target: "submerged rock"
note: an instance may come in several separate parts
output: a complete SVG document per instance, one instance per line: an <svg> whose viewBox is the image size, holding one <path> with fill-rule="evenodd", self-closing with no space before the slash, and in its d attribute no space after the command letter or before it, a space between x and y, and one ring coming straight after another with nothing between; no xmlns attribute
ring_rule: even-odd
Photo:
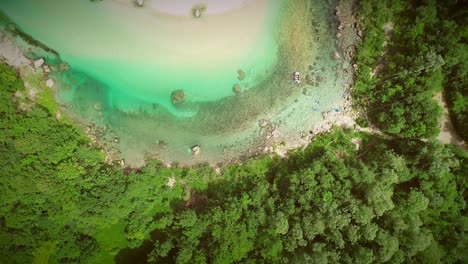
<svg viewBox="0 0 468 264"><path fill-rule="evenodd" d="M206 10L206 6L202 5L197 5L192 8L192 14L194 18L199 18L203 15L201 14Z"/></svg>
<svg viewBox="0 0 468 264"><path fill-rule="evenodd" d="M98 111L102 110L101 109L101 104L99 103L95 103L93 106L94 109Z"/></svg>
<svg viewBox="0 0 468 264"><path fill-rule="evenodd" d="M50 67L47 65L43 65L42 67L45 73L50 73L51 71Z"/></svg>
<svg viewBox="0 0 468 264"><path fill-rule="evenodd" d="M144 0L135 0L135 4L138 6L142 7L144 4Z"/></svg>
<svg viewBox="0 0 468 264"><path fill-rule="evenodd" d="M69 65L66 63L60 63L60 66L59 64L60 71L65 71L69 70Z"/></svg>
<svg viewBox="0 0 468 264"><path fill-rule="evenodd" d="M266 119L260 119L258 123L258 125L262 128L268 126L270 123L270 121Z"/></svg>
<svg viewBox="0 0 468 264"><path fill-rule="evenodd" d="M341 58L340 53L339 55L338 51L335 51L332 55L333 59L337 60Z"/></svg>
<svg viewBox="0 0 468 264"><path fill-rule="evenodd" d="M201 11L199 9L195 9L194 12L194 16L195 18L199 18L201 15Z"/></svg>
<svg viewBox="0 0 468 264"><path fill-rule="evenodd" d="M196 145L192 147L191 150L193 155L199 155L201 151L201 148L197 145Z"/></svg>
<svg viewBox="0 0 468 264"><path fill-rule="evenodd" d="M166 141L160 140L159 139L158 144L159 148L162 149L166 149L167 147L167 143L164 142Z"/></svg>
<svg viewBox="0 0 468 264"><path fill-rule="evenodd" d="M237 71L238 75L238 80L242 81L243 80L245 79L245 72L241 69L240 69Z"/></svg>
<svg viewBox="0 0 468 264"><path fill-rule="evenodd" d="M240 85L239 84L235 84L232 89L234 93L238 94L242 92L242 89Z"/></svg>
<svg viewBox="0 0 468 264"><path fill-rule="evenodd" d="M185 97L183 90L179 89L180 90L176 90L171 93L171 100L174 105L176 105L182 103L184 101Z"/></svg>

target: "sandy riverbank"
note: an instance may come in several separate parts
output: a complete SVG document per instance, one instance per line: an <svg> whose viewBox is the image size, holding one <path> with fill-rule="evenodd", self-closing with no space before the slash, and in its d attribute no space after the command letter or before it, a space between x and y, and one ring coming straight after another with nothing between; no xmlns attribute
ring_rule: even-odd
<svg viewBox="0 0 468 264"><path fill-rule="evenodd" d="M108 87L104 101L125 112L139 112L142 107L151 108L153 104L164 108L172 114L181 117L194 116L197 106L187 109L174 107L170 99L173 90L184 89L185 101L194 103L214 101L233 95L232 87L238 82L244 91L266 79L272 71L277 59L277 47L274 40L275 22L279 6L283 0L254 0L234 2L228 5L218 1L209 1L205 3L206 10L199 18L195 18L190 14L189 1L172 1L172 9L167 9L171 5L166 1L147 1L143 7L136 7L132 1L120 1L116 0L100 2L40 0L32 2L25 0L7 0L0 2L0 9L7 13L20 29L59 53L62 60L67 62L75 72L81 72ZM183 5L186 15L171 14L179 5ZM239 83L237 72L240 68L245 71L245 78ZM84 13L88 14L86 20L81 17Z"/></svg>
<svg viewBox="0 0 468 264"><path fill-rule="evenodd" d="M334 11L325 14L319 5L315 7L303 1L303 6L297 3L286 6L284 12L288 12L297 19L289 19L282 30L283 45L280 49L281 55L291 59L283 62L276 78L268 88L259 89L251 94L246 93L236 98L234 111L223 110L222 106L216 106L216 113L226 113L228 127L238 124L238 131L215 134L196 134L192 131L176 130L168 124L167 129L159 123L154 121L154 126L147 121L154 120L154 116L131 118L126 119L124 129L131 128L138 132L129 137L119 135L119 129L114 129L115 137L107 132L104 126L89 126L88 134L95 140L96 144L113 153L111 158L116 160L125 159L128 166L137 167L143 165L146 158L158 158L168 163L179 160L181 164L190 165L202 162L209 162L215 166L221 163L238 162L250 156L262 153L277 153L283 156L288 150L307 145L315 134L330 130L331 125L354 126L354 115L350 107L352 100L348 93L353 81L353 71L349 55L349 48L356 39L349 34L355 34L354 25L347 21L339 30L339 22L331 25L334 29L330 32L330 25L321 21L327 21L328 15L333 15ZM256 100L249 104L249 98L263 98L270 95L270 99L260 103L261 107L254 111L245 112L246 117L251 116L242 123L233 122L229 113L243 117L243 109L250 109L261 101ZM303 83L297 86L290 81L290 73L294 70L299 70L303 75ZM201 148L201 155L193 157L190 153L190 147L198 144ZM343 9L336 19L343 21L351 16ZM327 36L338 34L347 37L348 42ZM209 121L206 115L202 119L193 121L192 125ZM217 119L212 114L215 126L219 126L219 122L223 122L222 116ZM311 23L312 14L322 14L323 18L316 17ZM179 141L175 143L169 140L177 135ZM331 93L336 94L333 98L326 95ZM276 93L286 95L277 97ZM350 7L342 7L348 11ZM149 137L148 141L141 140ZM322 50L317 54L315 50ZM277 84L281 90L276 89ZM93 107L98 111L98 107ZM160 133L157 137L153 136Z"/></svg>

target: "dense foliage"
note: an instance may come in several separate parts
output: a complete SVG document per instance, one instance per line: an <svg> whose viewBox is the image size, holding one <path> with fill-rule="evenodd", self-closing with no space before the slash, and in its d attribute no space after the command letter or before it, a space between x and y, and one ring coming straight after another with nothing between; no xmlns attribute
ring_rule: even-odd
<svg viewBox="0 0 468 264"><path fill-rule="evenodd" d="M366 108L370 119L379 127L390 134L405 138L430 138L438 135L437 120L440 114L440 108L434 98L435 93L444 91L451 107L452 116L460 134L467 140L468 122L468 97L467 62L468 58L466 20L464 1L438 1L434 0L418 1L404 1L400 0L382 1L360 0L359 14L364 30L364 37L357 54L358 75L355 87L355 95L361 105Z"/></svg>
<svg viewBox="0 0 468 264"><path fill-rule="evenodd" d="M137 246L154 227L139 225L157 213L168 209L170 199L181 196L181 187L170 190L164 188L168 175L181 173L176 170L170 171L164 169L158 170L159 177L152 177L159 165L149 166L136 177L127 177L119 167L106 165L101 152L89 146L90 142L84 134L66 120L56 120L55 115L50 109L43 107L42 102L50 102L45 98L39 98L38 105L27 112L22 113L16 110L22 99L13 94L24 89L20 80L14 71L2 64L0 68L0 166L1 170L0 191L0 248L2 259L9 259L16 263L31 263L33 257L37 262L46 261L51 258L56 262L75 262L86 261L88 257L100 251L105 255L101 258L112 257L114 251L138 241ZM119 228L125 228L125 234ZM116 229L120 234L116 235Z"/></svg>
<svg viewBox="0 0 468 264"><path fill-rule="evenodd" d="M407 262L422 263L442 261L450 263L464 260L467 244L463 229L466 223L464 195L467 189L462 179L456 179L467 173L466 167L460 168L460 162L465 163L466 156L457 160L451 150L438 144L428 144L410 141L399 143L368 139L364 151L357 151L348 134L337 132L331 135L319 137L307 150L293 153L287 161L266 158L243 165L228 168L221 179L211 182L207 191L192 193L191 199L184 204L175 205L175 211L159 214L154 220L165 222L164 226L156 229L152 236L153 247L145 247L149 263L231 263L241 261L252 263L379 263L383 262L398 263ZM122 255L119 261L127 263Z"/></svg>
<svg viewBox="0 0 468 264"><path fill-rule="evenodd" d="M105 263L114 260L119 263L234 263L326 263L351 262L355 263L406 262L420 263L435 262L459 263L467 262L467 225L466 198L467 153L439 143L404 140L389 141L370 135L339 131L317 137L308 148L294 152L286 159L265 157L252 160L243 165L230 165L219 176L209 167L168 169L153 161L137 172L124 172L117 166L105 164L101 152L92 148L85 136L67 120L57 120L53 109L44 107L40 99L28 112L18 112L17 105L22 99L13 94L24 89L16 73L4 65L0 65L0 256L9 263ZM166 184L172 176L176 181L173 188ZM363 143L358 150L355 145L360 139Z"/></svg>

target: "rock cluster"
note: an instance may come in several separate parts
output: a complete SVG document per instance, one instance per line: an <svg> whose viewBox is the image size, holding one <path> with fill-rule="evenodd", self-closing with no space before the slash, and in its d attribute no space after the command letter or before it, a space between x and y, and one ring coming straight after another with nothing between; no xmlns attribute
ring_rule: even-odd
<svg viewBox="0 0 468 264"><path fill-rule="evenodd" d="M120 142L120 140L113 132L109 130L108 126L98 126L92 121L87 127L85 132L89 139L90 138L94 145L96 145L105 156L105 160L110 164L114 164L114 162L119 162L120 166L124 166L126 162L120 159L121 154L117 146Z"/></svg>
<svg viewBox="0 0 468 264"><path fill-rule="evenodd" d="M261 119L258 121L258 125L261 129L260 128L261 133L265 136L266 139L275 138L276 138L279 136L280 132L278 129L278 124L270 121L271 120L265 119Z"/></svg>

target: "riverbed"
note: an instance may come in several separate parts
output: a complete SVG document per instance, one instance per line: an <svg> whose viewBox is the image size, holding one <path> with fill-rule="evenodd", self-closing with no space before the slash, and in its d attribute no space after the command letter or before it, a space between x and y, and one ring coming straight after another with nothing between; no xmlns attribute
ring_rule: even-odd
<svg viewBox="0 0 468 264"><path fill-rule="evenodd" d="M33 1L21 0L3 0L0 7L19 29L59 54L58 58L44 52L31 51L28 55L33 58L43 57L55 70L49 74L58 82L55 88L58 100L68 115L90 130L98 130L105 147L114 151L117 159L124 159L127 165L141 166L146 158L158 158L168 163L177 162L188 165L203 162L215 163L236 160L262 152L270 152L297 146L304 143L323 121L324 114L345 112L346 74L342 71L351 65L338 55L335 36L334 5L327 1L287 1L245 0L231 1L227 4L214 0L204 2L203 7L195 1L146 1L143 7L134 6L133 1L119 0L98 1L46 0ZM296 85L290 77L295 70L302 74L302 82ZM183 99L175 103L170 96L177 90L183 91ZM201 8L200 17L194 17L194 8ZM200 146L200 153L193 155L193 146Z"/></svg>

